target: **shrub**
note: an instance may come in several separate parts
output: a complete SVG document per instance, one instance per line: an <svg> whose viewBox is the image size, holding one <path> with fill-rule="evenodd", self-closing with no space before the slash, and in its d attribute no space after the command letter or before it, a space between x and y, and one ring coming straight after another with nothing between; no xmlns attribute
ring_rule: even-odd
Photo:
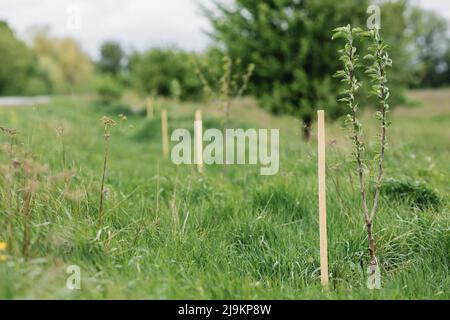
<svg viewBox="0 0 450 320"><path fill-rule="evenodd" d="M197 98L202 92L202 86L201 82L196 75L193 62L194 54L175 49L152 49L144 53L136 53L132 54L129 60L129 68L130 76L134 85L142 92L148 95L153 94L183 99L192 98Z"/></svg>
<svg viewBox="0 0 450 320"><path fill-rule="evenodd" d="M102 102L108 103L121 98L123 93L123 89L116 79L109 75L103 75L98 78L96 82L96 90Z"/></svg>
<svg viewBox="0 0 450 320"><path fill-rule="evenodd" d="M424 209L430 207L440 207L442 200L438 193L433 189L428 186L426 182L420 181L413 181L409 178L403 179L388 178L382 185L381 191L384 196L391 200L408 203L412 206L420 209Z"/></svg>

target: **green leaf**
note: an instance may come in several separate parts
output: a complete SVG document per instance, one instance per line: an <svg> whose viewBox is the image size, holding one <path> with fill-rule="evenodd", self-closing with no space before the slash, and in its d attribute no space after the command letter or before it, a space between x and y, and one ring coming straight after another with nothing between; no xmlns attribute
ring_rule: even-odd
<svg viewBox="0 0 450 320"><path fill-rule="evenodd" d="M342 32L336 32L333 34L331 39L334 40L340 38L346 38L346 35Z"/></svg>

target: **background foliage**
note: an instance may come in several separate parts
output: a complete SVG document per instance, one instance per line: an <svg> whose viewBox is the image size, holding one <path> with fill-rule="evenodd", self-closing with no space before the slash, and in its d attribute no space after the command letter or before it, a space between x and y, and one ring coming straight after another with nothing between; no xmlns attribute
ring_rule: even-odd
<svg viewBox="0 0 450 320"><path fill-rule="evenodd" d="M95 91L106 99L119 99L125 90L134 92L143 97L152 94L184 100L204 98L204 86L198 76L199 71L213 83L220 78L222 71L222 56L229 55L233 60L240 59L243 65L254 63L256 67L250 83L250 93L256 96L262 105L275 114L290 114L300 118L309 127L315 108L326 107L330 116L339 117L344 110L335 102L340 83L330 76L338 69L337 58L337 44L330 41L331 31L336 26L349 24L364 27L368 16L366 10L370 0L326 0L304 1L276 0L263 1L249 0L237 0L231 3L217 0L204 11L213 26L211 47L200 53L189 52L173 47L151 48L145 51L127 51L116 41L107 41L99 47L100 58L94 61L84 53L74 39L53 37L48 30L38 29L28 45L17 38L13 31L3 21L0 26L0 95L62 94ZM394 63L389 79L392 90L391 105L404 103L404 89L410 87L416 88L446 86L450 81L450 44L447 21L436 13L413 7L407 0L381 2L382 35L391 46L390 51ZM362 96L367 96L367 81L363 81ZM372 101L365 101L364 105L370 105Z"/></svg>

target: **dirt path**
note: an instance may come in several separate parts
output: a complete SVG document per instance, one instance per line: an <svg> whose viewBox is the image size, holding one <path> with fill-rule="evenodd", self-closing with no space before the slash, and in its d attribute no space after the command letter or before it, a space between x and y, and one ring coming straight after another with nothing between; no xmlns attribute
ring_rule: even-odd
<svg viewBox="0 0 450 320"><path fill-rule="evenodd" d="M22 106L27 105L47 104L50 100L50 96L36 96L32 97L0 97L0 107Z"/></svg>

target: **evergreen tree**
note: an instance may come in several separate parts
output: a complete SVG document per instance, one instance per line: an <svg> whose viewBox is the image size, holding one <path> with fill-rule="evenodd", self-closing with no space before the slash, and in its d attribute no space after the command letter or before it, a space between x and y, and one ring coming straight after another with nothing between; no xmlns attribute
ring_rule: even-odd
<svg viewBox="0 0 450 320"><path fill-rule="evenodd" d="M216 0L214 9L204 11L212 23L214 29L212 36L223 44L231 57L241 58L244 64L255 63L255 70L252 80L251 90L260 100L263 106L276 114L285 113L297 116L303 120L305 138L309 138L311 126L316 108L327 108L329 114L335 116L341 114L335 101L339 83L331 78L338 67L337 45L331 41L331 31L335 26L345 24L365 26L368 1L364 0L317 0L311 1L303 0L235 0L233 5L227 6Z"/></svg>
<svg viewBox="0 0 450 320"><path fill-rule="evenodd" d="M33 68L34 58L31 52L25 43L16 38L15 34L6 22L0 21L0 95L14 95L23 94L27 87L28 80L33 72Z"/></svg>
<svg viewBox="0 0 450 320"><path fill-rule="evenodd" d="M122 48L118 42L112 41L107 41L102 44L100 50L101 57L98 63L99 70L105 73L109 73L111 75L116 77L122 69L125 58L125 54Z"/></svg>

